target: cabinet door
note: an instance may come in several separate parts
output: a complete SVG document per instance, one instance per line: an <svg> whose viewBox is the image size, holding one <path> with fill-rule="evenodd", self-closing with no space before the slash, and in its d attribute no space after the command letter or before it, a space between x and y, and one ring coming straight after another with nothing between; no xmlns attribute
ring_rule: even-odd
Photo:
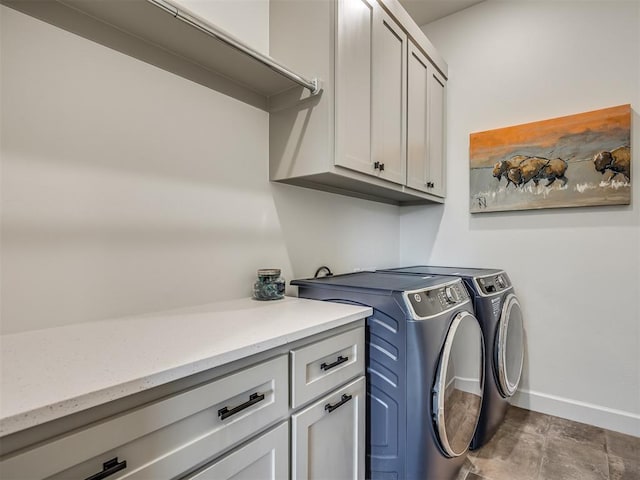
<svg viewBox="0 0 640 480"><path fill-rule="evenodd" d="M407 35L398 24L378 5L374 11L372 85L373 89L372 106L372 151L374 170L382 178L404 185L406 181L406 83Z"/></svg>
<svg viewBox="0 0 640 480"><path fill-rule="evenodd" d="M429 123L428 96L429 81L432 67L426 57L410 41L408 55L408 94L407 117L407 186L427 193L431 190L428 169L429 154L428 147L428 127Z"/></svg>
<svg viewBox="0 0 640 480"><path fill-rule="evenodd" d="M188 477L189 480L254 480L258 479L265 480L287 480L289 476L289 440L288 423L285 422L273 430L250 442L192 476Z"/></svg>
<svg viewBox="0 0 640 480"><path fill-rule="evenodd" d="M374 15L373 0L339 0L337 16L336 87L336 98L335 102L336 114L335 135L336 141L335 164L348 168L370 174L374 171L371 156L371 85L372 63L372 30Z"/></svg>
<svg viewBox="0 0 640 480"><path fill-rule="evenodd" d="M444 113L445 90L445 81L422 52L410 42L408 53L408 88L407 121L407 185L412 188L439 196L445 197Z"/></svg>
<svg viewBox="0 0 640 480"><path fill-rule="evenodd" d="M429 115L428 126L429 135L428 146L429 170L429 181L433 184L429 192L445 198L446 192L446 166L445 143L444 139L445 131L445 104L446 100L445 89L445 79L431 66L431 74L429 75L428 110Z"/></svg>
<svg viewBox="0 0 640 480"><path fill-rule="evenodd" d="M361 377L292 416L292 480L327 480L364 479L365 443L365 378Z"/></svg>

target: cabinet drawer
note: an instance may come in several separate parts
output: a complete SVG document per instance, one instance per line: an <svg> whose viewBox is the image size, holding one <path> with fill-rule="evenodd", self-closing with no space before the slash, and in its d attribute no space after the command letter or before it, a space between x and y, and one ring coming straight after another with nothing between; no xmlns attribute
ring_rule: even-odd
<svg viewBox="0 0 640 480"><path fill-rule="evenodd" d="M332 337L295 350L291 351L291 404L294 409L333 389L353 378L364 374L365 363L364 338L364 328L362 327Z"/></svg>
<svg viewBox="0 0 640 480"><path fill-rule="evenodd" d="M284 422L276 428L235 450L230 454L219 460L188 478L188 480L289 480L289 427L288 422Z"/></svg>
<svg viewBox="0 0 640 480"><path fill-rule="evenodd" d="M108 468L110 460L117 465L126 460L126 467L108 476L108 480L142 478L156 480L174 477L203 462L287 415L288 369L286 354L248 368L151 404L69 434L40 446L4 459L0 464L4 478L33 480L44 478L69 479L85 479Z"/></svg>

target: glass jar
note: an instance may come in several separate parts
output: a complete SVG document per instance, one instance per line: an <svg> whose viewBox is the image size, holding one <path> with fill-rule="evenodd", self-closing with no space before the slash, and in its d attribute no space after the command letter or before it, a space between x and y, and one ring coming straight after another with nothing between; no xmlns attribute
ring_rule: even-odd
<svg viewBox="0 0 640 480"><path fill-rule="evenodd" d="M285 280L281 275L281 269L259 269L257 272L257 279L254 284L253 289L253 298L257 300L272 300L281 299L284 297L285 287Z"/></svg>

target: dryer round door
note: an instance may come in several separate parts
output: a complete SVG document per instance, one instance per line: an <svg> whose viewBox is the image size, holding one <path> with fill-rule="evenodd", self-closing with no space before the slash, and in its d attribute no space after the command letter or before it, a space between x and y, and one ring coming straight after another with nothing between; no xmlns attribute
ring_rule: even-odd
<svg viewBox="0 0 640 480"><path fill-rule="evenodd" d="M480 413L484 382L483 376L484 368L484 343L482 331L476 317L468 312L460 312L455 317L448 331L439 361L432 396L435 427L439 440L441 450L449 457L459 456L466 452L473 437Z"/></svg>
<svg viewBox="0 0 640 480"><path fill-rule="evenodd" d="M509 294L505 300L500 317L496 339L495 360L499 390L504 397L511 397L517 389L521 377L524 357L524 332L522 310L515 294Z"/></svg>

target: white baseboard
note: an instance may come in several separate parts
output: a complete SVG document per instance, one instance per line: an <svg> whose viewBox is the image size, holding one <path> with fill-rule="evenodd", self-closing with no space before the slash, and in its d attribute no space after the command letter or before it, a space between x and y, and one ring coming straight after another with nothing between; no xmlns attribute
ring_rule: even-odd
<svg viewBox="0 0 640 480"><path fill-rule="evenodd" d="M479 387L479 383L478 379L468 378L455 376L457 377L454 377L455 381L455 388L462 391L480 396L482 392Z"/></svg>
<svg viewBox="0 0 640 480"><path fill-rule="evenodd" d="M511 403L519 407L534 411L564 418L635 436L640 438L640 415L597 405L533 391L523 390L518 390L511 399Z"/></svg>

